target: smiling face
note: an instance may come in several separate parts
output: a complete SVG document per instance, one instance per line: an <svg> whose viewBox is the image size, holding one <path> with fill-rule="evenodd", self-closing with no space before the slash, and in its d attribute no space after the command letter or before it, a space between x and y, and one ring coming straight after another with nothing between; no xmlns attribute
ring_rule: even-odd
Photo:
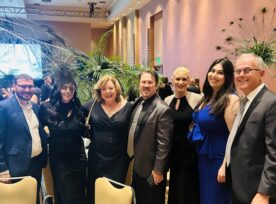
<svg viewBox="0 0 276 204"><path fill-rule="evenodd" d="M246 95L247 95L256 88L262 83L262 79L264 75L264 70L259 68L256 58L253 57L255 56L247 55L243 55L237 60L235 70L235 79L237 87L240 90ZM245 71L246 69L250 71Z"/></svg>
<svg viewBox="0 0 276 204"><path fill-rule="evenodd" d="M60 90L61 98L63 103L68 103L73 99L75 92L75 86L71 84L66 84L62 86Z"/></svg>
<svg viewBox="0 0 276 204"><path fill-rule="evenodd" d="M188 86L190 82L189 74L187 72L183 71L179 71L177 72L173 75L172 82L173 86L175 90L175 92L186 92Z"/></svg>
<svg viewBox="0 0 276 204"><path fill-rule="evenodd" d="M15 86L15 91L17 96L22 102L26 102L30 101L31 97L33 96L34 90L34 85L33 80L23 79L25 78L19 78L21 79L17 79Z"/></svg>
<svg viewBox="0 0 276 204"><path fill-rule="evenodd" d="M109 80L100 88L100 90L101 96L105 103L108 102L114 102L116 98L117 95L115 86L113 82Z"/></svg>
<svg viewBox="0 0 276 204"><path fill-rule="evenodd" d="M141 78L140 76L139 89L140 93L143 98L143 99L147 99L151 97L155 94L156 94L157 90L157 85L155 80L153 76L149 73L145 72L146 73L142 73Z"/></svg>
<svg viewBox="0 0 276 204"><path fill-rule="evenodd" d="M208 73L208 81L210 85L214 92L217 92L223 85L225 81L225 78L223 68L221 64L217 64L211 68Z"/></svg>

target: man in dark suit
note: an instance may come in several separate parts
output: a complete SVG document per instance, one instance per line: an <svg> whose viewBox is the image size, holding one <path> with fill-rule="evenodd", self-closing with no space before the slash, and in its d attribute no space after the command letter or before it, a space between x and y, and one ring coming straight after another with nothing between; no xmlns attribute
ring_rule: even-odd
<svg viewBox="0 0 276 204"><path fill-rule="evenodd" d="M158 82L158 76L155 72L145 71L139 77L139 88L141 96L136 102L136 106L133 112L131 119L129 136L128 151L130 157L134 153L134 162L133 170L132 185L135 191L138 204L165 204L166 175L168 163L168 158L171 147L171 143L173 127L173 119L169 108L157 94ZM134 152L130 150L133 144L134 142ZM133 135L133 142L130 142L132 137ZM141 113L137 117L137 112Z"/></svg>
<svg viewBox="0 0 276 204"><path fill-rule="evenodd" d="M232 143L230 157L230 166L232 182L232 199L233 204L261 204L276 203L276 123L275 119L276 113L276 94L273 93L266 88L262 81L265 71L264 69L266 66L261 58L253 54L243 54L238 59L236 63L235 74L235 78L237 87L243 94L246 99L245 107L240 119L240 123L237 129Z"/></svg>
<svg viewBox="0 0 276 204"><path fill-rule="evenodd" d="M52 90L53 79L51 75L49 75L44 79L44 83L41 87L41 102L48 100L50 96L50 94Z"/></svg>
<svg viewBox="0 0 276 204"><path fill-rule="evenodd" d="M45 132L39 122L37 116L38 110L38 106L30 102L34 89L33 79L29 75L22 74L17 77L15 83L15 94L10 98L0 102L0 119L1 123L0 128L0 176L2 182L10 182L9 177L32 176L38 181L38 193L40 188L40 183L42 171L42 167L45 167L47 162L47 137Z"/></svg>

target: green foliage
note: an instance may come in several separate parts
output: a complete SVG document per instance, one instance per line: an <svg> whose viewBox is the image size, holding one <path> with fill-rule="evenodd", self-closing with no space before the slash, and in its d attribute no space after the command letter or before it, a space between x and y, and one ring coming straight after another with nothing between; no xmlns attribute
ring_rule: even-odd
<svg viewBox="0 0 276 204"><path fill-rule="evenodd" d="M243 53L253 53L257 55L262 57L262 58L266 64L270 64L273 63L274 59L274 56L276 53L275 49L276 41L268 42L259 42L259 44L256 40L250 47L245 47L244 51L243 49L242 52Z"/></svg>
<svg viewBox="0 0 276 204"><path fill-rule="evenodd" d="M217 45L216 48L219 51L225 52L227 57L231 58L232 57L234 58L239 55L245 53L253 53L261 57L266 64L271 67L275 66L276 56L276 30L274 22L275 15L276 9L274 8L271 14L271 19L267 23L267 15L269 15L269 8L263 7L258 15L254 15L251 21L245 21L242 17L230 22L228 27L221 30L226 36L224 41L225 45Z"/></svg>
<svg viewBox="0 0 276 204"><path fill-rule="evenodd" d="M132 66L123 63L119 57L108 58L104 56L104 52L108 39L111 35L112 31L107 31L97 40L95 49L90 51L87 56L78 56L78 67L75 71L76 80L78 85L78 95L80 99L83 103L91 99L93 88L95 84L101 76L108 75L113 75L120 83L122 87L123 93L122 93L126 98L130 93L138 95L138 75L143 71L150 68L139 66Z"/></svg>

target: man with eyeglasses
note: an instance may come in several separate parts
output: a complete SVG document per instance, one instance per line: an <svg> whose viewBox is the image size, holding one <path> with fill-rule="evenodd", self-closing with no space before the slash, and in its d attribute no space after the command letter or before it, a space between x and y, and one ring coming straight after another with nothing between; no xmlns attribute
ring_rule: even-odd
<svg viewBox="0 0 276 204"><path fill-rule="evenodd" d="M245 101L244 111L237 116L236 120L239 120L239 124L234 133L234 138L231 145L229 168L230 167L232 183L232 204L276 204L276 123L275 119L276 115L276 94L269 91L262 81L265 71L266 66L261 57L251 54L243 54L236 60L235 79L237 88L242 92ZM232 128L230 135L235 128Z"/></svg>
<svg viewBox="0 0 276 204"><path fill-rule="evenodd" d="M30 100L34 92L34 84L33 80L29 75L21 74L16 77L14 86L15 90L15 94L8 99L0 102L0 182L11 183L10 177L32 176L37 180L38 186L37 195L39 195L40 183L42 171L42 168L46 166L47 160L47 137L45 132L39 122L37 116L38 110L38 106L30 102ZM37 203L39 203L39 197L37 196Z"/></svg>

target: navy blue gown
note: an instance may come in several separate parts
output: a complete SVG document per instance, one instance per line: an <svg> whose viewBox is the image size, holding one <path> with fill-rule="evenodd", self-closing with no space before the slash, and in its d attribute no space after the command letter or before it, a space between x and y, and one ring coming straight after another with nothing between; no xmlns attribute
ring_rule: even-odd
<svg viewBox="0 0 276 204"><path fill-rule="evenodd" d="M226 144L229 133L223 114L216 116L212 114L209 114L210 108L209 104L202 109L197 112L194 112L193 117L195 123L199 129L201 133L205 138L204 140L197 144L197 148L199 163L198 162L199 169L200 191L200 204L230 204L230 190L225 183L222 184L218 183L217 178L218 171L223 162L224 157L225 153Z"/></svg>

